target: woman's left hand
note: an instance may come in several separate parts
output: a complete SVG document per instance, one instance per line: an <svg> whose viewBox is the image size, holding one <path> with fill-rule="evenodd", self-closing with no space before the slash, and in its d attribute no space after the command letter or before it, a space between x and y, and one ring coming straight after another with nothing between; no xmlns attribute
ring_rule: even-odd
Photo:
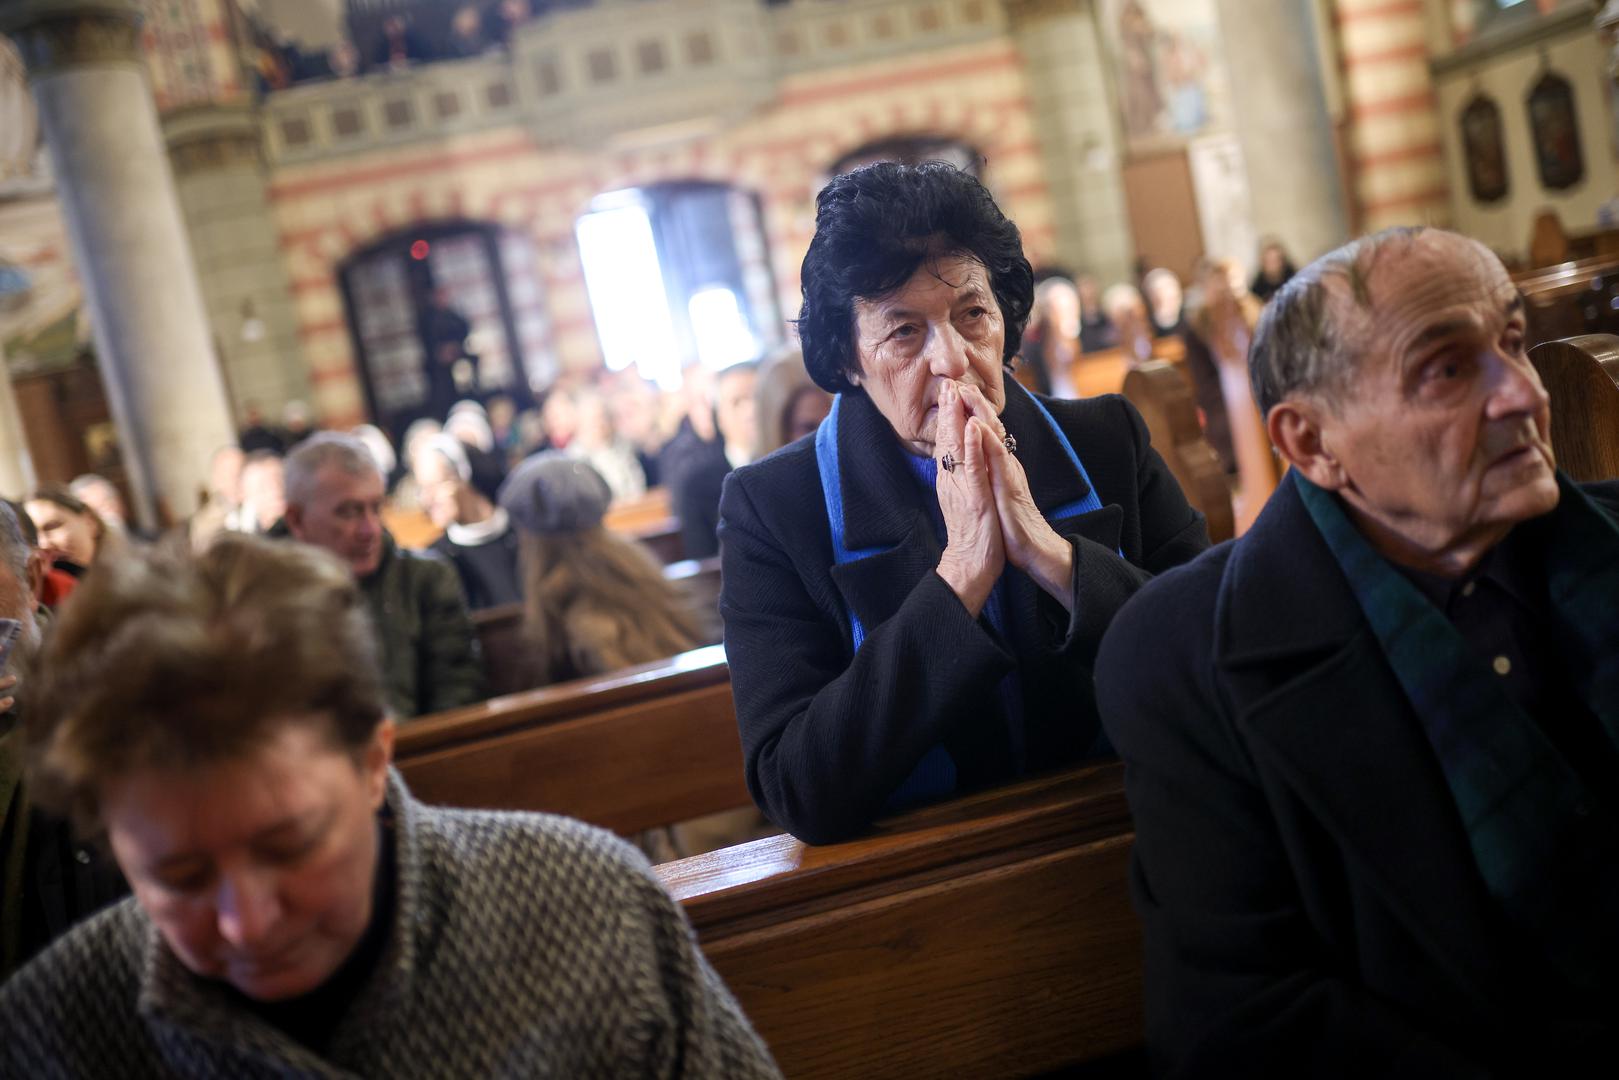
<svg viewBox="0 0 1619 1080"><path fill-rule="evenodd" d="M1071 610L1072 596L1073 547L1054 531L1039 510L1032 496L1022 464L1004 445L1005 428L984 396L975 388L967 387L962 392L963 400L982 423L982 449L989 468L992 489L1002 530L1006 560L1023 571L1067 610Z"/></svg>

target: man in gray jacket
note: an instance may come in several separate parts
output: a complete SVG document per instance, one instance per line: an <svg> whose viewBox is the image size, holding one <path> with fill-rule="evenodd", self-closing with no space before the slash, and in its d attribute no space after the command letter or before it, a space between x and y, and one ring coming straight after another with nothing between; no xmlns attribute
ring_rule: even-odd
<svg viewBox="0 0 1619 1080"><path fill-rule="evenodd" d="M383 475L361 441L344 433L324 432L303 441L286 460L286 525L291 537L329 550L350 566L370 608L379 644L390 706L397 718L407 719L483 700L484 680L477 642L455 568L433 554L399 548L380 522L385 490Z"/></svg>

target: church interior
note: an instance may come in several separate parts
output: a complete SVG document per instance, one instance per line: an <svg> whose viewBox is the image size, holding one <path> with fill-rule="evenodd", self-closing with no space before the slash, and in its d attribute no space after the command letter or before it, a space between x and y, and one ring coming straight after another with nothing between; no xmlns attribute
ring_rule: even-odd
<svg viewBox="0 0 1619 1080"><path fill-rule="evenodd" d="M1354 238L1405 225L1452 230L1494 252L1524 303L1527 345L1549 389L1559 464L1580 482L1618 474L1619 265L1619 0L0 0L0 494L26 510L42 547L82 565L59 520L90 507L99 543L191 543L229 532L305 538L296 448L326 432L358 435L385 478L386 551L466 547L549 509L507 495L532 472L536 493L570 482L531 465L542 450L589 462L604 493L591 514L656 569L635 621L657 623L655 593L698 598L668 649L538 662L535 547L503 549L504 570L462 572L479 693L398 705L394 765L425 804L562 813L610 830L639 847L785 1076L1145 1076L1141 939L1131 899L1132 819L1119 764L1067 766L904 812L833 843L806 843L770 820L731 671L744 601L731 579L737 478L801 436L819 447L833 399L799 347L818 197L833 179L879 162L946 162L980 182L1014 226L1033 274L1033 315L1007 379L1060 404L1123 394L1214 544L1246 535L1289 472L1249 381L1248 354L1264 306L1296 271Z"/></svg>

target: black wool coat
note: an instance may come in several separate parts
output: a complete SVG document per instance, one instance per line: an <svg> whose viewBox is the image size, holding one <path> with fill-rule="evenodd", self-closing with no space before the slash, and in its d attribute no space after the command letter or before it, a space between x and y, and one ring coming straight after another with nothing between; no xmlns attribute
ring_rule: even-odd
<svg viewBox="0 0 1619 1080"><path fill-rule="evenodd" d="M1469 1077L1578 1074L1572 1063L1594 1046L1611 1047L1614 1002L1570 1001L1489 898L1438 762L1345 578L1288 476L1249 533L1152 582L1118 615L1099 649L1097 695L1107 732L1126 765L1127 790L1136 825L1132 886L1145 931L1148 1047L1158 1074L1181 1076ZM1597 500L1619 506L1619 485L1586 487Z"/></svg>
<svg viewBox="0 0 1619 1080"><path fill-rule="evenodd" d="M943 548L923 492L887 422L864 394L845 394L838 427L847 549L885 548L884 552L836 567L812 436L729 475L721 504L722 584L720 608L750 791L770 820L810 843L838 841L868 826L926 753L942 743L956 762L960 790L1001 782L1017 775L998 685L1014 670L1019 677L1024 712L1026 772L1046 769L1105 749L1093 700L1091 665L1103 631L1120 605L1157 572L1185 562L1208 546L1205 520L1187 503L1134 408L1121 396L1046 402L1099 492L1102 509L1051 522L1074 545L1073 615L1016 569L1007 569L1005 636L971 615L935 571ZM1026 391L1008 379L1003 422L1016 439L1035 503L1047 514L1081 499L1089 490ZM859 614L867 635L857 656L854 652L848 610Z"/></svg>

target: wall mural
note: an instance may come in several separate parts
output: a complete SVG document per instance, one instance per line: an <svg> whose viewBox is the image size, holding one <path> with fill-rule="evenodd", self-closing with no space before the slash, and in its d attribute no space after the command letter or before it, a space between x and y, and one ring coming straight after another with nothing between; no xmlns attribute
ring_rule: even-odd
<svg viewBox="0 0 1619 1080"><path fill-rule="evenodd" d="M1547 69L1531 90L1526 102L1537 167L1542 185L1547 189L1559 190L1576 186L1584 177L1584 162L1575 108L1573 86L1565 77Z"/></svg>
<svg viewBox="0 0 1619 1080"><path fill-rule="evenodd" d="M1506 197L1510 188L1501 110L1493 98L1482 92L1475 94L1461 114L1460 123L1463 150L1470 193L1475 202L1490 204Z"/></svg>
<svg viewBox="0 0 1619 1080"><path fill-rule="evenodd" d="M1139 151L1177 146L1196 136L1226 126L1227 87L1214 0L1105 0L1101 8L1102 28L1111 57L1125 135L1131 149Z"/></svg>

